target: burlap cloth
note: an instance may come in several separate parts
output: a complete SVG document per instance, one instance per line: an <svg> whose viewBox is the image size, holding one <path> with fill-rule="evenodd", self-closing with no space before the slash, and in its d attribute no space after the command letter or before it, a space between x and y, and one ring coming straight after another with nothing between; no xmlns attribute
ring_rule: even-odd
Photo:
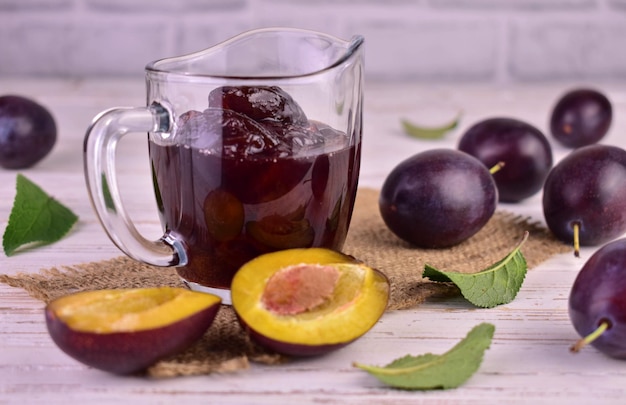
<svg viewBox="0 0 626 405"><path fill-rule="evenodd" d="M343 251L382 271L388 276L392 288L388 310L406 309L420 304L429 297L459 293L452 284L430 282L421 278L424 263L428 263L440 269L467 272L480 271L509 253L521 240L525 231L529 231L530 237L521 249L530 268L558 253L566 252L572 248L558 241L542 226L510 213L498 211L483 229L467 241L452 248L440 250L427 250L414 248L399 239L386 228L378 212L378 192L370 189L360 189L356 201L351 228ZM138 263L124 256L110 260L46 269L37 274L0 275L0 282L25 289L30 295L47 303L53 299L76 291L112 288L127 288L161 286L183 286L173 269L161 269ZM249 368L249 361L267 364L278 364L289 359L265 351L248 340L238 323L233 310L228 306L222 306L213 324L201 340L185 352L159 362L147 371L147 375L155 377L207 374L214 372L230 372Z"/></svg>

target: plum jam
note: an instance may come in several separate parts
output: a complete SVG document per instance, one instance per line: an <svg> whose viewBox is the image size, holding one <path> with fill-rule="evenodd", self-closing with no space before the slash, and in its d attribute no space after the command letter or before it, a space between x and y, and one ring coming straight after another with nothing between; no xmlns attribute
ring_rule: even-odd
<svg viewBox="0 0 626 405"><path fill-rule="evenodd" d="M151 139L149 143L151 162L158 206L165 233L182 242L187 253L187 264L177 270L182 279L210 287L228 289L234 273L246 262L263 253L298 247L323 247L339 250L345 241L357 187L360 157L360 133L346 134L320 122L308 119L298 104L279 87L221 87L211 92L207 109L203 111L189 111L181 115L175 124L175 134L169 139Z"/></svg>

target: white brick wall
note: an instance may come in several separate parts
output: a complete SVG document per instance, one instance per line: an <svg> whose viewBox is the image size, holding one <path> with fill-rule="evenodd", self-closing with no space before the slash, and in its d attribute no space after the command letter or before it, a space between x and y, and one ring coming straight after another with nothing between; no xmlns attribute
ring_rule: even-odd
<svg viewBox="0 0 626 405"><path fill-rule="evenodd" d="M199 50L245 30L265 26L283 25L320 30L346 38L357 32L366 37L366 71L368 79L393 80L401 79L500 82L534 81L556 79L626 79L626 0L297 0L0 0L0 76L30 75L84 77L96 75L142 75L145 64L153 59Z"/></svg>

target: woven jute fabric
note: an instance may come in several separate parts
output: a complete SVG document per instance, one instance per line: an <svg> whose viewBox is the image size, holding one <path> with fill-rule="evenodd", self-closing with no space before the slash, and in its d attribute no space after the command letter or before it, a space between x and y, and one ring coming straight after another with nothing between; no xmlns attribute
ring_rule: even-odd
<svg viewBox="0 0 626 405"><path fill-rule="evenodd" d="M529 238L521 248L530 269L554 255L572 249L554 238L547 229L536 223L508 212L498 211L478 233L463 243L448 249L418 249L396 237L384 224L378 211L378 191L362 188L358 193L351 226L343 251L386 274L390 281L391 289L388 311L415 307L430 297L459 294L457 288L448 283L436 283L420 277L426 263L441 270L473 273L483 269L506 256L522 239L525 232L529 232ZM74 292L90 290L166 286L181 287L182 283L173 269L152 267L123 256L114 259L41 270L36 274L0 275L0 282L26 290L30 295L47 303L54 299ZM178 376L240 371L248 368L250 363L277 364L290 360L283 356L269 352L251 342L240 325L232 307L222 306L213 324L200 341L182 353L160 361L146 371L147 375L161 378Z"/></svg>

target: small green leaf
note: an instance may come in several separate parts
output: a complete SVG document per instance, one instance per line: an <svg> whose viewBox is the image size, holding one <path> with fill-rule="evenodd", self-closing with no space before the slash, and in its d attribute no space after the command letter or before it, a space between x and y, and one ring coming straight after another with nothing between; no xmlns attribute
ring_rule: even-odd
<svg viewBox="0 0 626 405"><path fill-rule="evenodd" d="M414 390L444 389L455 388L467 381L478 369L482 361L485 350L489 348L495 331L495 326L488 323L481 323L473 328L464 339L443 355L427 354L416 356L409 355L396 359L385 367L372 366L356 363L352 365L370 373L384 383L393 387Z"/></svg>
<svg viewBox="0 0 626 405"><path fill-rule="evenodd" d="M108 183L107 179L104 173L103 172L101 176L102 186L102 191L105 204L106 208L114 213L116 212L116 208L111 193Z"/></svg>
<svg viewBox="0 0 626 405"><path fill-rule="evenodd" d="M465 273L440 271L426 263L423 277L427 277L432 281L453 282L460 290L463 296L473 304L480 307L489 308L508 303L512 301L519 291L524 280L527 270L527 263L520 249L528 238L528 232L525 232L523 239L507 256L480 272L469 274Z"/></svg>
<svg viewBox="0 0 626 405"><path fill-rule="evenodd" d="M410 122L405 119L401 120L401 123L405 132L409 135L415 138L422 139L438 139L442 138L445 134L454 129L458 126L460 119L461 114L458 114L453 120L448 123L442 125L437 127L428 127L420 126Z"/></svg>
<svg viewBox="0 0 626 405"><path fill-rule="evenodd" d="M78 217L70 210L45 193L41 188L22 175L18 173L15 199L3 237L3 247L6 255L11 256L20 247L26 244L36 242L48 244L58 241L66 234L77 221Z"/></svg>

